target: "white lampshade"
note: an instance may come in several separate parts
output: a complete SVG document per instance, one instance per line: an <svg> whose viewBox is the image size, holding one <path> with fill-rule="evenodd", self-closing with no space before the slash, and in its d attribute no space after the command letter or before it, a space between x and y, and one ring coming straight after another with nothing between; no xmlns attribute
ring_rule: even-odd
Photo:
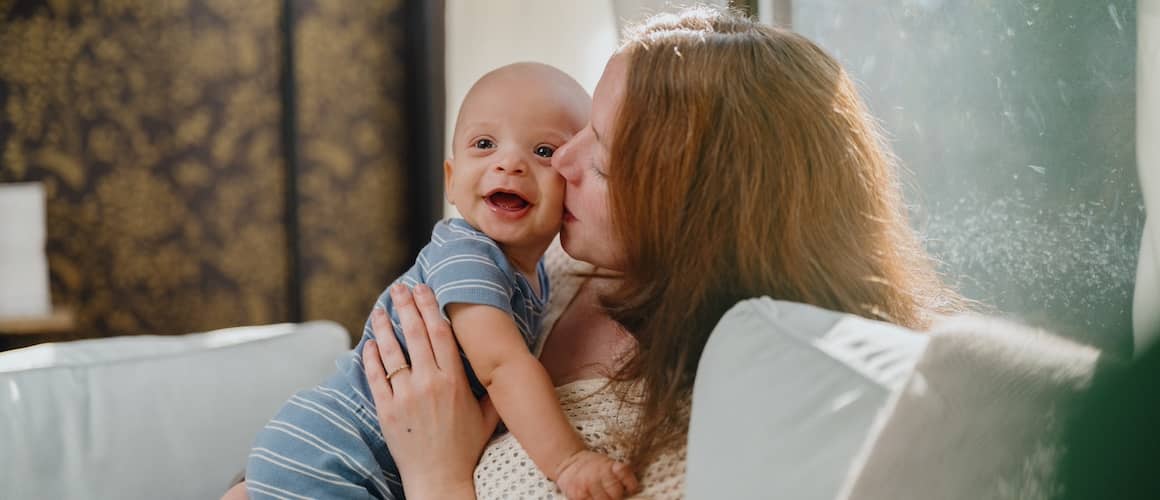
<svg viewBox="0 0 1160 500"><path fill-rule="evenodd" d="M42 316L50 314L52 309L50 297L47 259L45 253L46 225L44 188L40 183L0 184L0 317L17 316Z"/></svg>

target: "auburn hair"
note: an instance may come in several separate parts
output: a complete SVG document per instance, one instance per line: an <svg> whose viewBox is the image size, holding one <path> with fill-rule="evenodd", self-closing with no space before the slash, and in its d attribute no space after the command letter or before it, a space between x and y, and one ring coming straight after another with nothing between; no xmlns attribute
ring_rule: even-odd
<svg viewBox="0 0 1160 500"><path fill-rule="evenodd" d="M918 329L927 326L934 313L961 308L963 299L944 285L908 222L893 158L843 68L815 44L795 33L763 25L734 12L701 7L651 18L629 31L617 57L629 58L625 91L612 133L608 168L611 223L624 247L624 271L617 289L602 297L602 306L640 342L614 378L641 382L641 419L624 436L633 463L642 466L684 439L687 431L689 399L698 362L712 328L727 309L742 299L758 296L810 304Z"/></svg>

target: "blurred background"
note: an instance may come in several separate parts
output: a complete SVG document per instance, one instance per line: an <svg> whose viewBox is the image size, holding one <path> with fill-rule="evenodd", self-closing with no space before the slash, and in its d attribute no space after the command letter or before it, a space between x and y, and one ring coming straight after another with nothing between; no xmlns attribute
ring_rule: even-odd
<svg viewBox="0 0 1160 500"><path fill-rule="evenodd" d="M75 325L52 338L96 337L140 333L183 333L229 326L328 318L358 332L376 295L407 265L438 215L440 195L428 185L441 160L439 131L442 124L442 4L424 1L236 0L0 0L0 182L39 181L47 197L47 248L53 301L75 311Z"/></svg>
<svg viewBox="0 0 1160 500"><path fill-rule="evenodd" d="M948 278L966 295L989 305L995 311L1122 354L1132 351L1132 299L1145 212L1136 169L1136 55L1137 0L1035 0L805 0L793 2L793 27L832 52L859 82L872 113L880 119L901 162L912 173L907 195L914 221Z"/></svg>
<svg viewBox="0 0 1160 500"><path fill-rule="evenodd" d="M439 167L459 101L476 78L499 64L534 59L562 67L592 91L625 21L670 7L664 1L406 0L0 0L0 183L41 182L46 198L46 250L53 303L72 312L68 326L38 335L6 336L0 323L0 349L39 341L145 333L175 334L229 326L327 318L358 334L377 293L407 266L444 210ZM1144 213L1135 163L1136 0L757 0L730 2L768 22L798 30L834 54L854 76L909 174L907 190L914 220L947 275L963 292L1002 313L1123 354L1131 351L1132 293Z"/></svg>

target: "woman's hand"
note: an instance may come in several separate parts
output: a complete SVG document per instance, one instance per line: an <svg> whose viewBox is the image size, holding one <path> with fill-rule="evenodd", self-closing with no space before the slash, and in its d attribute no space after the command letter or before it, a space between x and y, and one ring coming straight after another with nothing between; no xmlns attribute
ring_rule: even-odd
<svg viewBox="0 0 1160 500"><path fill-rule="evenodd" d="M498 423L498 415L489 403L476 401L469 388L457 345L449 324L443 319L431 289L424 285L417 286L413 293L400 284L389 290L403 330L411 361L409 369L385 312L376 308L371 317L375 339L364 344L363 361L385 440L399 468L406 493L411 498L474 498L473 472L482 450Z"/></svg>

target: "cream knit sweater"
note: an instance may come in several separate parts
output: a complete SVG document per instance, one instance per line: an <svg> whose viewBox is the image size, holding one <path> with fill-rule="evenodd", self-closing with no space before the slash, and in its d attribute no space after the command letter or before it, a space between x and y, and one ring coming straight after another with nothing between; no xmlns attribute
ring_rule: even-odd
<svg viewBox="0 0 1160 500"><path fill-rule="evenodd" d="M556 388L564 412L590 448L618 459L623 459L628 451L617 446L614 431L629 426L639 414L635 408L620 401L606 379L587 379L569 383ZM519 498L563 499L563 494L532 462L520 444L509 432L493 440L484 451L474 475L477 499ZM569 258L555 242L544 257L551 284L551 295L543 323L544 331L550 332L555 322L574 297L584 280L574 273L590 271L592 267ZM643 491L634 498L663 499L683 498L685 467L685 446L678 450L661 457L643 471L636 470ZM537 347L537 353L542 346L545 336Z"/></svg>

